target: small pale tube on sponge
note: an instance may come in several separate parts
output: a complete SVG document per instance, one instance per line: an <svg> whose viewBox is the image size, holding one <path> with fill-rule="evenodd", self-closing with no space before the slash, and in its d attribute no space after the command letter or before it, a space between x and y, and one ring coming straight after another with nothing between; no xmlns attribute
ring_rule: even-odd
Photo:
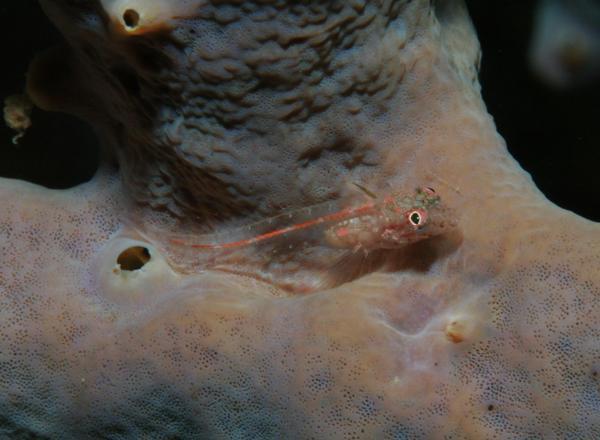
<svg viewBox="0 0 600 440"><path fill-rule="evenodd" d="M112 22L118 30L127 34L140 34L161 29L169 26L173 19L186 16L203 4L206 0L181 0L177 1L173 0L101 0L102 5Z"/></svg>
<svg viewBox="0 0 600 440"><path fill-rule="evenodd" d="M124 237L116 237L106 244L98 254L93 270L94 276L105 299L116 304L138 308L152 304L160 300L162 296L173 290L178 283L178 275L173 272L164 258L156 248L149 243Z"/></svg>

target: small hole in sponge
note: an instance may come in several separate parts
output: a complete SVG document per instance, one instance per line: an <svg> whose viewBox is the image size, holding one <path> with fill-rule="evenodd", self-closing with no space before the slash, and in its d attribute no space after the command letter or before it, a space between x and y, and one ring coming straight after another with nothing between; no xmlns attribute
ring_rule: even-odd
<svg viewBox="0 0 600 440"><path fill-rule="evenodd" d="M132 9L128 9L124 11L123 16L123 20L127 28L131 29L135 29L139 24L140 16L138 12L136 10Z"/></svg>
<svg viewBox="0 0 600 440"><path fill-rule="evenodd" d="M151 258L150 252L147 248L140 246L133 246L125 250L118 256L117 261L122 270L131 271L138 270L144 266Z"/></svg>

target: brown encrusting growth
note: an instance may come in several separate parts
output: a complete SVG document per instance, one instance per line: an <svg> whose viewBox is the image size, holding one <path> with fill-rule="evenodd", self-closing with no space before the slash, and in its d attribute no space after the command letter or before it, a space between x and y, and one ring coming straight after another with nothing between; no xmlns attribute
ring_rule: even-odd
<svg viewBox="0 0 600 440"><path fill-rule="evenodd" d="M531 439L600 437L600 227L550 204L510 156L481 100L477 78L479 47L463 4L456 0L232 1L222 0L42 0L47 13L68 38L69 48L50 51L33 62L28 89L39 107L76 113L94 124L119 166L119 173L106 167L89 183L68 191L53 191L16 181L0 181L0 433L68 439L170 437L184 438ZM288 235L214 252L172 244L172 237L215 236L224 244L244 240L245 224L264 226L266 218L276 218L272 231L286 227L281 213L329 201L339 210L364 203L364 187L375 196L408 192L430 186L452 213L452 228L398 248L339 254L313 227L297 228L308 235ZM420 217L401 217L418 225L432 206L415 206Z"/></svg>
<svg viewBox="0 0 600 440"><path fill-rule="evenodd" d="M33 104L27 95L17 94L16 95L12 95L4 99L4 105L3 109L4 121L8 127L18 132L12 139L13 144L18 144L20 138L24 136L26 131L31 125L31 113L33 109Z"/></svg>

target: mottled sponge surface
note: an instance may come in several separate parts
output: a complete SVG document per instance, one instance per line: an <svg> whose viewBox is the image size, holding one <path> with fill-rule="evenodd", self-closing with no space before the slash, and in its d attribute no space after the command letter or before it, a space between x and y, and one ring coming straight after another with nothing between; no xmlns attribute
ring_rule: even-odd
<svg viewBox="0 0 600 440"><path fill-rule="evenodd" d="M550 204L509 155L481 101L475 74L479 53L474 33L459 2L393 1L362 2L208 1L57 1L42 2L74 47L44 54L32 67L30 90L37 104L75 112L93 122L119 163L119 172L105 167L91 182L70 190L55 191L8 179L0 182L0 431L7 438L114 439L374 439L594 439L600 436L600 227ZM390 265L366 267L329 288L313 288L302 293L290 287L329 275L328 254L309 262L303 249L289 251L287 263L257 266L256 262L271 259L260 246L232 251L226 270L202 263L210 259L199 251L186 251L186 260L198 256L199 263L184 269L170 237L198 228L227 234L233 217L239 223L343 194L348 180L380 192L386 189L432 184L453 213L456 230L380 256ZM328 106L277 119L295 77L300 85L293 93L311 93L315 64L332 78L347 73L359 89L332 95ZM256 70L248 77L235 69L245 84L269 66L262 56L277 54L261 88L242 89L241 100L252 98L242 121L226 119L243 109L224 98L236 90L226 73L259 54ZM325 131L347 123L351 148L307 127L314 123ZM365 147L369 172L350 166L352 154ZM303 162L292 156L311 143L323 148ZM358 119L339 112L353 97L359 99ZM258 171L244 172L265 165L262 190L248 185ZM65 67L57 82L45 84L53 65ZM318 197L305 187L312 183L327 190ZM189 157L212 152L214 157L203 162ZM247 23L242 35L232 33L236 23ZM380 76L357 81L364 71ZM210 136L225 140L214 150ZM225 157L231 168L219 175ZM278 104L265 110L270 95ZM66 95L65 83L78 94Z"/></svg>
<svg viewBox="0 0 600 440"><path fill-rule="evenodd" d="M71 43L50 61L41 56L30 76L30 91L42 107L70 111L86 117L106 135L125 169L127 190L137 201L184 219L203 223L269 215L282 207L292 208L334 199L347 192L346 184L356 179L381 188L394 173L388 169L374 182L373 170L382 167L397 146L399 133L413 134L420 129L409 115L400 126L397 115L407 111L405 104L428 90L405 80L421 74L415 67L427 45L440 34L438 20L429 2L397 0L367 1L178 1L88 0L79 2L45 1L41 3ZM48 76L65 82L48 87ZM469 57L470 76L474 78L474 62Z"/></svg>
<svg viewBox="0 0 600 440"><path fill-rule="evenodd" d="M596 438L600 433L600 381L598 243L583 240L598 236L598 227L549 208L538 210L545 227L529 228L515 220L511 234L489 237L482 255L473 242L425 272L374 274L335 289L304 296L291 296L252 279L209 272L183 276L173 272L152 243L141 239L119 222L123 208L118 181L100 175L91 184L61 193L14 181L2 181L0 195L4 208L0 217L1 292L0 357L0 433L10 438L120 439L139 438L377 438L402 439L425 438ZM141 245L148 250L151 261L129 272L116 265L122 250Z"/></svg>

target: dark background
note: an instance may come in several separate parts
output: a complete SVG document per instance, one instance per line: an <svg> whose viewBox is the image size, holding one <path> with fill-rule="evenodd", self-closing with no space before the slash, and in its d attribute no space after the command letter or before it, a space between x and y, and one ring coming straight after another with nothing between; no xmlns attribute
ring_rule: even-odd
<svg viewBox="0 0 600 440"><path fill-rule="evenodd" d="M545 195L557 205L600 222L600 184L598 178L600 163L600 117L600 83L567 91L558 91L544 85L530 72L526 58L533 20L535 2L523 0L471 0L467 2L483 48L481 80L485 101L512 153L523 167L532 174L534 180ZM66 188L87 180L93 175L98 163L98 151L94 134L83 124L71 117L34 110L32 127L17 146L11 143L13 132L0 123L0 176L24 179L53 188ZM34 53L60 41L60 36L47 20L34 0L0 2L0 39L3 45L3 63L0 95L2 99L23 89L26 69Z"/></svg>

